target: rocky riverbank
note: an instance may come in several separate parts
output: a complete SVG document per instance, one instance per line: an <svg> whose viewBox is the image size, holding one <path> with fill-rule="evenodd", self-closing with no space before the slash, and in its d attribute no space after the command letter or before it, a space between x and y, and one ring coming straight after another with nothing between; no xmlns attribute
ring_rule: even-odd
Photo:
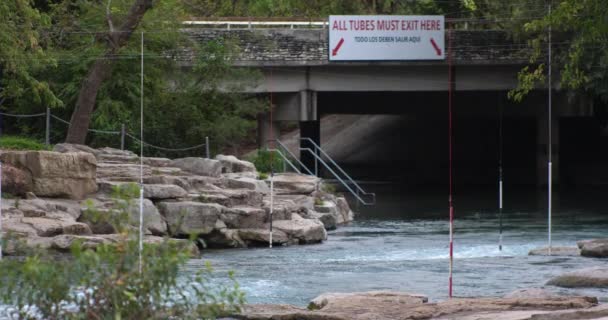
<svg viewBox="0 0 608 320"><path fill-rule="evenodd" d="M143 172L144 200L144 224L147 241L158 241L159 237L167 236L183 239L192 234L197 234L199 247L242 247L267 245L269 240L270 191L268 178L260 176L253 164L230 156L218 155L215 159L191 158L172 159L139 157L133 153L110 148L94 149L80 145L58 144L53 151L0 151L0 158L2 162L3 218L2 231L14 240L18 239L28 247L39 247L66 251L74 240L82 241L91 248L100 243L115 241L116 231L111 225L94 221L84 213L91 209L101 214L116 210L117 203L111 196L114 189L139 181ZM324 192L322 180L315 177L290 173L274 175L273 224L273 244L280 245L319 243L327 239L327 231L353 220L353 214L345 198ZM135 226L138 220L139 200L135 199L127 209ZM6 254L18 254L19 246L9 244Z"/></svg>
<svg viewBox="0 0 608 320"><path fill-rule="evenodd" d="M246 307L243 313L228 319L268 320L272 319L291 320L370 320L374 319L393 320L449 319L454 320L485 320L489 319L498 320L551 320L606 319L608 315L608 305L598 305L597 298L587 297L567 297L551 295L541 290L522 290L501 298L457 298L435 303L429 303L427 298L421 295L387 291L380 291L357 293L332 293L324 294L312 300L307 309L289 305L251 305Z"/></svg>

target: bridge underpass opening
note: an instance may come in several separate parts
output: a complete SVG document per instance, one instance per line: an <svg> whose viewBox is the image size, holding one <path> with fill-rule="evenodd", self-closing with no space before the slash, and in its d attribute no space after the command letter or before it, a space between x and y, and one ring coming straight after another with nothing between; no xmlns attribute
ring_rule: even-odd
<svg viewBox="0 0 608 320"><path fill-rule="evenodd" d="M369 92L347 93L329 92L318 94L318 111L321 117L321 146L354 177L361 180L395 182L401 185L422 186L447 186L448 168L448 137L447 92ZM503 126L503 165L509 184L535 184L537 160L536 121L533 112L514 108L525 108L525 106L509 105L506 99L506 92L459 92L454 98L454 168L455 180L458 185L495 185L498 179L499 105L503 104L504 111ZM328 172L322 173L329 178ZM332 128L337 124L340 128Z"/></svg>

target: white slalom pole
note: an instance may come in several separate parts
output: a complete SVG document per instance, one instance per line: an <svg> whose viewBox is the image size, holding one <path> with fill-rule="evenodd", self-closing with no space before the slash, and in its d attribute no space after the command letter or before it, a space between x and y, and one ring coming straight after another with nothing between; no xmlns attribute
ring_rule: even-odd
<svg viewBox="0 0 608 320"><path fill-rule="evenodd" d="M2 229L2 191L1 187L2 183L2 163L0 160L0 259L1 261L3 256L2 249L2 243L3 239L2 234L3 236Z"/></svg>
<svg viewBox="0 0 608 320"><path fill-rule="evenodd" d="M270 180L270 204L269 225L269 248L272 248L273 238L273 206L274 208L273 196L274 192L273 173L271 173Z"/></svg>
<svg viewBox="0 0 608 320"><path fill-rule="evenodd" d="M139 273L142 274L143 262L142 258L143 246L143 202L144 198L143 177L143 145L144 141L143 134L143 126L144 122L143 118L144 94L143 90L144 88L144 33L142 30L141 35L141 68L140 91L140 188L139 211L139 241L138 245L139 251Z"/></svg>
<svg viewBox="0 0 608 320"><path fill-rule="evenodd" d="M503 166L502 162L503 158L503 117L502 102L498 102L500 103L499 108L500 108L499 113L499 251L502 251L502 247L503 235L502 231L503 227Z"/></svg>
<svg viewBox="0 0 608 320"><path fill-rule="evenodd" d="M551 25L549 25L548 46L548 251L550 256L552 253L552 60L551 29ZM549 3L549 18L551 15L551 6Z"/></svg>

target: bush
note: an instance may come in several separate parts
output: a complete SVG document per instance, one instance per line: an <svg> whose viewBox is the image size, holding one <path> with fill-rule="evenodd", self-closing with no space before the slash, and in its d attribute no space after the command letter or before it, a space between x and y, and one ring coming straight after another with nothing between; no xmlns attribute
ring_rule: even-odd
<svg viewBox="0 0 608 320"><path fill-rule="evenodd" d="M264 173L271 173L271 162L272 164L272 169L276 172L282 172L284 167L284 162L282 157L274 151L262 150L258 150L256 155L253 156L250 160L255 166L258 171Z"/></svg>
<svg viewBox="0 0 608 320"><path fill-rule="evenodd" d="M215 288L208 287L208 276L212 270L210 266L190 276L178 273L189 259L189 253L181 244L166 238L158 244L144 244L142 254L143 260L141 274L139 270L139 255L137 233L127 226L129 215L123 211L106 221L116 224L115 229L121 231L115 243L99 245L94 251L76 242L71 248L72 257L63 259L40 252L23 259L7 259L0 261L0 302L15 307L9 316L13 318L27 319L211 319L240 311L245 298L231 275L232 286ZM121 209L126 195L116 197ZM116 189L117 193L128 191Z"/></svg>
<svg viewBox="0 0 608 320"><path fill-rule="evenodd" d="M15 136L0 136L0 149L17 150L50 150L50 148L44 144L30 138Z"/></svg>

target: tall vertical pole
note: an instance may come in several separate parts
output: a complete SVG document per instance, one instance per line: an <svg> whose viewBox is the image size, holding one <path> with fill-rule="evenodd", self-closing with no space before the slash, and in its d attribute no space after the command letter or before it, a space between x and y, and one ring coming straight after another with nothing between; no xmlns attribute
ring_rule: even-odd
<svg viewBox="0 0 608 320"><path fill-rule="evenodd" d="M46 110L45 129L45 144L46 146L50 146L50 129L51 121L50 123L51 115L50 108L47 107Z"/></svg>
<svg viewBox="0 0 608 320"><path fill-rule="evenodd" d="M499 187L499 251L502 251L502 244L503 236L502 232L503 226L503 162L503 109L502 102L503 101L499 100L499 156L498 165Z"/></svg>
<svg viewBox="0 0 608 320"><path fill-rule="evenodd" d="M453 294L453 249L453 224L454 216L453 193L453 169L452 165L453 161L452 138L453 133L452 120L452 93L454 85L452 59L452 25L448 24L449 29L448 32L448 134L449 156L449 200L448 198L449 206L449 291L449 297L452 298Z"/></svg>
<svg viewBox="0 0 608 320"><path fill-rule="evenodd" d="M120 146L121 150L124 150L125 146L125 138L126 134L125 123L121 124L121 130L120 134L121 134L120 142Z"/></svg>
<svg viewBox="0 0 608 320"><path fill-rule="evenodd" d="M551 36L552 38L551 22L549 23L548 45L548 250L550 256L552 253L552 42ZM549 19L551 20L551 4L549 4Z"/></svg>
<svg viewBox="0 0 608 320"><path fill-rule="evenodd" d="M139 272L141 275L143 265L142 261L143 243L143 203L144 199L143 176L143 146L144 142L143 131L144 119L143 121L144 112L143 114L144 100L144 33L142 30L141 35L141 62L140 89L140 186L139 229L139 241L138 245L139 249Z"/></svg>
<svg viewBox="0 0 608 320"><path fill-rule="evenodd" d="M1 191L2 183L2 163L0 160L0 260L2 260L3 253L2 252L3 237L1 236L3 235L2 230L2 189Z"/></svg>
<svg viewBox="0 0 608 320"><path fill-rule="evenodd" d="M270 153L270 166L271 170L270 177L270 200L269 223L269 248L272 248L273 238L273 222L274 200L274 184L273 177L274 179L273 155L274 151L272 151ZM275 146L273 124L273 103L272 72L272 68L270 68L269 81L269 91L270 113L270 130L271 142L273 143L272 148L274 150Z"/></svg>
<svg viewBox="0 0 608 320"><path fill-rule="evenodd" d="M210 151L209 138L207 135L205 138L206 157L208 159L210 159Z"/></svg>

